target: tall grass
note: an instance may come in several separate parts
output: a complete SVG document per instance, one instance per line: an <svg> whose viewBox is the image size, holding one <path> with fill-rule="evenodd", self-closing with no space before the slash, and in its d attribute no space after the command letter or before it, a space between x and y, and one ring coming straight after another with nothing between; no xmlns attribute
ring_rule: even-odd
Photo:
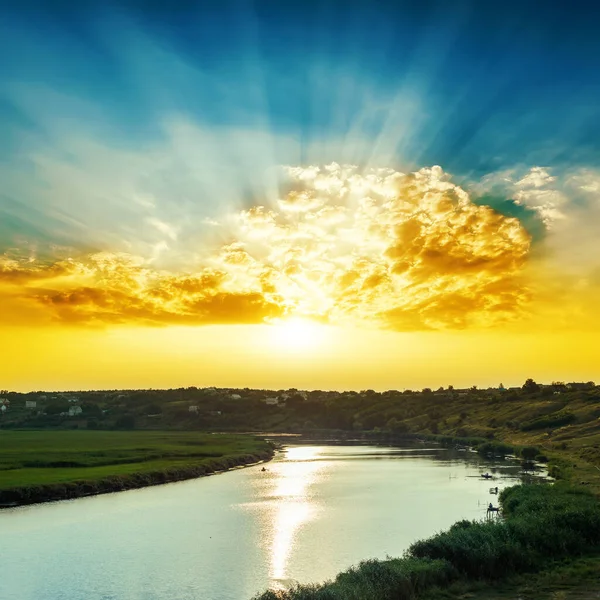
<svg viewBox="0 0 600 600"><path fill-rule="evenodd" d="M350 600L413 599L422 591L434 585L442 585L450 582L457 577L451 565L444 561L424 559L404 558L383 561L369 560L338 575L334 581L321 585L298 586L288 591L268 591L256 597L256 600Z"/></svg>
<svg viewBox="0 0 600 600"><path fill-rule="evenodd" d="M482 522L460 521L446 531L412 545L403 558L380 561L367 561L339 575L332 581L317 585L302 586L286 591L269 591L255 597L255 600L390 600L414 600L422 591L460 579L475 579L498 580L516 573L540 570L553 560L592 553L600 548L600 509L597 499L586 491L559 483L552 487L540 485L516 486L503 491L500 497L506 519Z"/></svg>

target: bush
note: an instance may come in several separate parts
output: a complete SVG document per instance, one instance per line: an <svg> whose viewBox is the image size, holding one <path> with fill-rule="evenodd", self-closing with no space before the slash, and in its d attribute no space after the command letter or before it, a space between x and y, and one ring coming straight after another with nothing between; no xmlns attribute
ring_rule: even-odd
<svg viewBox="0 0 600 600"><path fill-rule="evenodd" d="M520 453L522 458L526 461L531 461L535 459L539 452L538 448L533 446L526 446L521 449Z"/></svg>
<svg viewBox="0 0 600 600"><path fill-rule="evenodd" d="M559 427L573 423L576 419L575 414L566 411L563 411L524 423L521 427L521 431L530 431L539 429L554 428Z"/></svg>
<svg viewBox="0 0 600 600"><path fill-rule="evenodd" d="M489 456L503 458L508 455L514 454L514 448L506 444L495 442L487 442L480 445L477 450L478 453L483 456Z"/></svg>

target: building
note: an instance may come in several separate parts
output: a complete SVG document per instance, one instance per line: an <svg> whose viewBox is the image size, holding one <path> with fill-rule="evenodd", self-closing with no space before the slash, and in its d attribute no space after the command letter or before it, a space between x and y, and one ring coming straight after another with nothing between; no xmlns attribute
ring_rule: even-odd
<svg viewBox="0 0 600 600"><path fill-rule="evenodd" d="M188 411L191 413L196 413L196 415L199 411L199 406L197 405L191 405L190 407L189 405Z"/></svg>
<svg viewBox="0 0 600 600"><path fill-rule="evenodd" d="M25 408L28 409L32 409L36 408L37 404L38 403L34 400L26 400L25 403Z"/></svg>
<svg viewBox="0 0 600 600"><path fill-rule="evenodd" d="M263 399L263 402L268 405L278 405L279 403L279 401L277 397L269 397Z"/></svg>
<svg viewBox="0 0 600 600"><path fill-rule="evenodd" d="M83 412L81 406L71 406L69 407L68 416L72 417L80 415Z"/></svg>
<svg viewBox="0 0 600 600"><path fill-rule="evenodd" d="M230 399L235 400L239 400L241 399L241 395L237 394L231 394L230 397Z"/></svg>

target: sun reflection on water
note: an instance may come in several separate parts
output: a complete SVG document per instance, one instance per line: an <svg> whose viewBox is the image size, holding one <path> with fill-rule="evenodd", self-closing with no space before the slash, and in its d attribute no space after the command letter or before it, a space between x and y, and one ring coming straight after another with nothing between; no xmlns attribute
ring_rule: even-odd
<svg viewBox="0 0 600 600"><path fill-rule="evenodd" d="M273 589L284 589L292 583L287 576L288 563L300 528L314 517L318 509L316 502L311 496L310 489L325 466L325 462L315 460L323 452L321 447L298 447L288 449L284 461L273 464L274 482L271 497L274 503L272 538L270 552L270 577Z"/></svg>

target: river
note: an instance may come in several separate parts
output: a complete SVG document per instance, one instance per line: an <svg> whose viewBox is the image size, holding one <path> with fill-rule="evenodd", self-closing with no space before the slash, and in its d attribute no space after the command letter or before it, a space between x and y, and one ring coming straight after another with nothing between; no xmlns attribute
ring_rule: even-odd
<svg viewBox="0 0 600 600"><path fill-rule="evenodd" d="M488 502L497 503L489 488L513 485L519 478L519 466L512 461L484 462L475 454L422 446L398 448L370 446L298 445L289 447L263 468L256 466L209 477L119 493L0 511L0 599L5 600L247 600L267 587L280 588L295 583L320 582L364 559L401 555L410 543L444 529L459 519L483 519ZM491 471L494 481L482 480L481 473Z"/></svg>

